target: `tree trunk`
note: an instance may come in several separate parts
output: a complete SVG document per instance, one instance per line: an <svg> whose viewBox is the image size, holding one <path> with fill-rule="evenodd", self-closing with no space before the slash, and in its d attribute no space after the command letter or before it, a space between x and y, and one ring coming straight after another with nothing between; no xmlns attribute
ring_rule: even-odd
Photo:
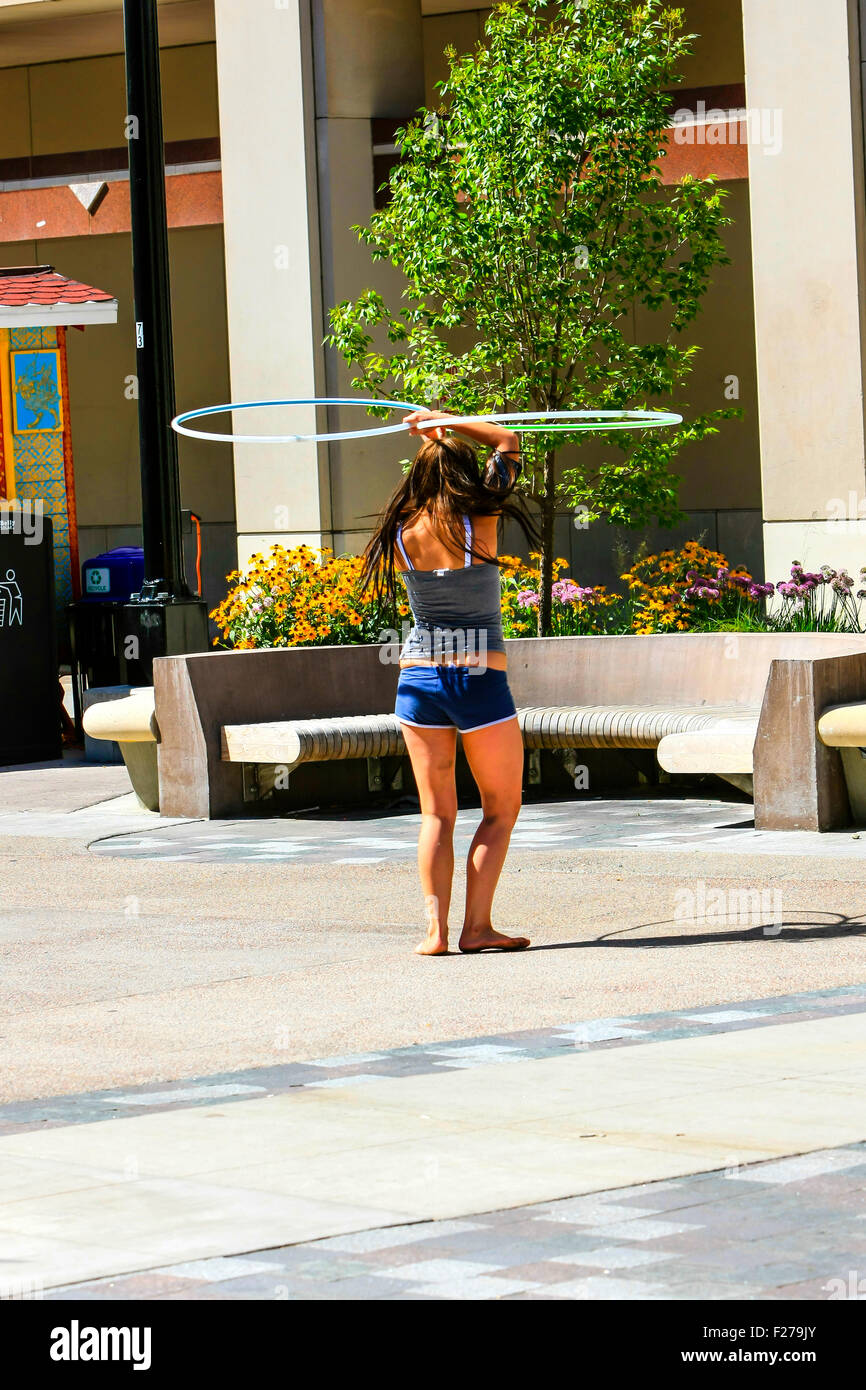
<svg viewBox="0 0 866 1390"><path fill-rule="evenodd" d="M538 636L544 636L550 634L552 601L551 590L553 579L554 541L554 527L556 511L555 466L555 450L548 449L545 453L543 475L543 492L541 500L541 536L540 599L538 611Z"/></svg>

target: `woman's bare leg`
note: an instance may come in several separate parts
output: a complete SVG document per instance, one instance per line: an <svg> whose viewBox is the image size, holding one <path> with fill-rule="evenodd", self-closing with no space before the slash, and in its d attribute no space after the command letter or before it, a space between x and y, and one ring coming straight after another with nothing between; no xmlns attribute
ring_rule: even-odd
<svg viewBox="0 0 866 1390"><path fill-rule="evenodd" d="M510 937L493 929L491 918L493 898L505 859L512 830L520 810L523 772L523 741L516 718L463 736L463 748L481 795L483 819L470 848L467 865L466 907L463 927L459 943L461 950L468 952L486 949L522 949L530 944L527 937Z"/></svg>
<svg viewBox="0 0 866 1390"><path fill-rule="evenodd" d="M431 955L442 954L448 951L448 921L454 864L453 833L457 807L455 773L456 729L424 729L403 723L402 729L420 798L422 822L418 846L418 863L427 917L427 938L415 948L419 954Z"/></svg>

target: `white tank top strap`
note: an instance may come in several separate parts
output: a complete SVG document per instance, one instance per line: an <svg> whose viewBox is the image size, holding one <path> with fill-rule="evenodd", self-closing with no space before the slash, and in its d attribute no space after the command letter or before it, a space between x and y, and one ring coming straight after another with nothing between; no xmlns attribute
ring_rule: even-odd
<svg viewBox="0 0 866 1390"><path fill-rule="evenodd" d="M463 519L464 523L465 537L464 564L464 568L470 567L472 563L472 558L471 551L473 539L472 526L469 515L464 515Z"/></svg>
<svg viewBox="0 0 866 1390"><path fill-rule="evenodd" d="M408 555L402 538L403 524L398 522L396 534L396 542L401 555L408 569L413 571L414 567Z"/></svg>

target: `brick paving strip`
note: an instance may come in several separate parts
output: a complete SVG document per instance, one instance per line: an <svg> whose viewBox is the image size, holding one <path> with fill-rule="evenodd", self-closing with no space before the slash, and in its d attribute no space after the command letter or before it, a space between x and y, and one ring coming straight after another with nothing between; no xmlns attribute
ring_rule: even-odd
<svg viewBox="0 0 866 1390"><path fill-rule="evenodd" d="M44 1295L51 1300L462 1300L557 1299L580 1300L819 1300L866 1297L866 1143L797 1156L473 1216L468 1219L415 1222L236 1255L175 1264L142 1273L59 1287Z"/></svg>
<svg viewBox="0 0 866 1390"><path fill-rule="evenodd" d="M371 1080L436 1074L511 1061L524 1061L561 1056L576 1051L604 1050L866 1013L866 985L856 985L719 1005L582 1022L485 1036L206 1075L153 1085L110 1089L0 1104L0 1137L51 1128L209 1105L217 1101L222 1105L302 1089L359 1085Z"/></svg>

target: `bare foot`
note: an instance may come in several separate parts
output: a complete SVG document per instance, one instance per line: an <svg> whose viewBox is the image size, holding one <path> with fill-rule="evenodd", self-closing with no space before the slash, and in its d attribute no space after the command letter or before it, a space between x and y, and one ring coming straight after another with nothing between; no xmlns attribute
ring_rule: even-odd
<svg viewBox="0 0 866 1390"><path fill-rule="evenodd" d="M460 950L465 953L474 953L486 950L519 950L526 949L530 944L530 939L526 937L512 937L497 931L490 926L470 930L466 929L462 932L459 944Z"/></svg>
<svg viewBox="0 0 866 1390"><path fill-rule="evenodd" d="M437 930L428 934L427 938L415 948L415 953L423 955L439 955L448 953L448 940L447 935L443 935Z"/></svg>

